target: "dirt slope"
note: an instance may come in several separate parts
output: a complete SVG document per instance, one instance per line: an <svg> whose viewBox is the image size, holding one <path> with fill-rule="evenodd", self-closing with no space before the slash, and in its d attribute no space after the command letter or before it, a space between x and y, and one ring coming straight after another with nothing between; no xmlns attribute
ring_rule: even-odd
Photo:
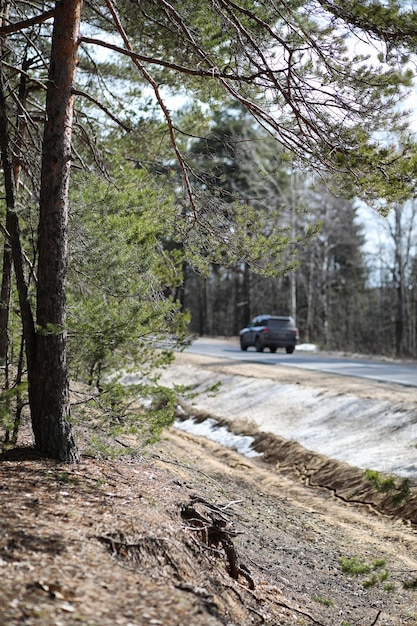
<svg viewBox="0 0 417 626"><path fill-rule="evenodd" d="M381 502L389 496L372 490L355 469L297 448L271 439L256 442L270 455L264 459L248 459L231 450L173 428L146 453L115 461L84 458L78 466L65 466L29 455L27 449L2 455L0 462L0 622L1 626L78 626L143 626L147 625L184 626L250 625L397 626L417 625L417 536L413 520L413 499L409 500L405 522L398 507L395 516L382 514ZM21 444L31 443L24 431Z"/></svg>

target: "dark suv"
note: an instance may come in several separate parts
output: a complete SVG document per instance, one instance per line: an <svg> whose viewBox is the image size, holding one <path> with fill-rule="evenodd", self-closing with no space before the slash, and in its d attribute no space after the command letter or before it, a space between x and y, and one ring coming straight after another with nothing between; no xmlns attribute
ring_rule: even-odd
<svg viewBox="0 0 417 626"><path fill-rule="evenodd" d="M269 348L270 352L276 352L277 348L285 348L288 354L292 354L299 337L299 333L292 318L288 316L281 316L261 315L254 318L247 327L243 328L240 332L240 348L245 351L248 347L254 346L257 352L262 352L265 347Z"/></svg>

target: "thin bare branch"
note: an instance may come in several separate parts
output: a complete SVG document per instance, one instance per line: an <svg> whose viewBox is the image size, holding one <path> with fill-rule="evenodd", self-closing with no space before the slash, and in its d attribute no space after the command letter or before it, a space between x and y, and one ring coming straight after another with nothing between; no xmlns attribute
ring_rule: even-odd
<svg viewBox="0 0 417 626"><path fill-rule="evenodd" d="M97 106L117 124L121 127L127 132L131 132L132 128L114 115L108 108L90 94L86 93L86 92L75 89L71 91L75 95L85 98L93 103Z"/></svg>
<svg viewBox="0 0 417 626"><path fill-rule="evenodd" d="M258 78L262 77L267 73L262 71L247 75L231 72L229 68L224 68L220 71L218 67L213 66L209 70L197 69L180 65L157 58L151 57L134 52L132 48L127 49L107 41L95 38L85 36L81 36L80 40L82 43L100 46L129 57L133 60L138 60L142 62L167 68L191 76L211 78L214 79L220 77L247 83L252 83ZM278 73L284 70L277 70Z"/></svg>
<svg viewBox="0 0 417 626"><path fill-rule="evenodd" d="M138 58L131 57L147 82L152 86L158 103L163 113L168 126L169 134L171 143L181 169L184 183L193 212L195 221L197 219L197 211L185 161L177 144L174 127L170 113L163 100L158 85L146 69ZM112 15L117 29L120 34L127 49L131 51L131 45L129 40L114 6L111 0L106 0L106 4Z"/></svg>
<svg viewBox="0 0 417 626"><path fill-rule="evenodd" d="M12 24L5 26L0 27L0 36L2 36L20 31L33 26L39 24L43 23L49 19L53 18L55 14L55 9L52 9L46 12L28 19Z"/></svg>
<svg viewBox="0 0 417 626"><path fill-rule="evenodd" d="M2 65L7 68L10 69L18 74L20 74L24 76L34 84L38 86L40 88L44 90L47 88L46 81L44 82L38 79L37 79L21 68L12 65L5 61L2 61Z"/></svg>

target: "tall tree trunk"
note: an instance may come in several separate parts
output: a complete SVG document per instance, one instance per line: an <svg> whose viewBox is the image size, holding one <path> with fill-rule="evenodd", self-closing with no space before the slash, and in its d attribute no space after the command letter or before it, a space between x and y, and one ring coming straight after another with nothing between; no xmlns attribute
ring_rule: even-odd
<svg viewBox="0 0 417 626"><path fill-rule="evenodd" d="M68 420L70 411L67 359L66 296L68 229L68 196L71 160L71 143L73 116L73 87L76 70L82 0L61 0L55 4L55 11L46 105L46 117L43 144L38 245L39 249L37 301L37 331L35 368L29 388L33 430L37 448L43 453L66 462L77 462L78 453Z"/></svg>
<svg viewBox="0 0 417 626"><path fill-rule="evenodd" d="M308 273L307 278L307 308L306 327L305 342L310 343L314 335L313 330L314 319L313 302L315 289L314 280L314 250L313 245L311 245L310 254L309 260L307 268Z"/></svg>
<svg viewBox="0 0 417 626"><path fill-rule="evenodd" d="M6 237L3 249L3 261L0 292L0 365L4 365L7 369L9 338L9 319L12 276L12 258L11 249L7 237Z"/></svg>
<svg viewBox="0 0 417 626"><path fill-rule="evenodd" d="M207 289L207 279L203 276L199 281L199 298L198 302L199 310L199 335L202 336L207 334Z"/></svg>
<svg viewBox="0 0 417 626"><path fill-rule="evenodd" d="M5 366L7 375L8 361L9 329L10 300L11 296L12 268L12 254L9 240L6 233L4 244L3 253L3 261L0 292L0 364ZM0 25L3 26L9 15L9 2L5 0L0 0ZM7 115L5 107L5 100L2 96L0 105L3 109L0 113L2 124L7 119ZM4 38L0 39L0 51L2 59L6 49L6 42ZM3 155L3 146L8 144L7 128L4 128L4 141L0 141L2 148ZM0 78L2 84L3 86L3 78ZM1 94L3 97L3 89Z"/></svg>
<svg viewBox="0 0 417 626"><path fill-rule="evenodd" d="M25 148L24 139L26 123L23 111L27 96L27 77L26 73L29 66L26 52L22 62L22 72L20 78L18 97L19 104L15 124L15 151L13 156L9 147L11 139L9 133L6 105L5 86L6 81L1 67L1 93L0 98L2 109L1 131L3 138L0 142L2 148L4 177L8 176L8 180L5 184L7 190L6 195L6 233L3 252L3 263L0 292L0 363L4 363L7 373L8 366L9 326L12 280L13 254L9 235L13 228L13 217L10 213L14 212L21 167L20 162L20 155ZM7 20L9 5L8 1L0 0L0 13L4 16L4 20L0 20L0 24ZM6 39L1 39L1 56L7 51ZM16 254L21 255L20 248ZM8 163L4 164L4 159L7 159Z"/></svg>
<svg viewBox="0 0 417 626"><path fill-rule="evenodd" d="M0 67L0 146L6 202L6 231L12 255L16 279L23 330L26 346L28 362L33 362L35 353L35 337L33 316L28 297L28 288L25 276L18 217L15 210L16 198L15 186L10 147L9 129L6 106L4 75Z"/></svg>
<svg viewBox="0 0 417 626"><path fill-rule="evenodd" d="M404 288L403 265L403 250L402 221L401 208L397 205L394 210L395 220L395 242L394 279L395 297L396 301L395 308L395 352L396 356L401 356L403 351L404 319L404 304L403 300Z"/></svg>
<svg viewBox="0 0 417 626"><path fill-rule="evenodd" d="M251 276L250 267L248 263L244 263L243 277L242 294L242 301L244 302L243 309L243 317L241 326L243 327L248 324L252 316L251 288Z"/></svg>

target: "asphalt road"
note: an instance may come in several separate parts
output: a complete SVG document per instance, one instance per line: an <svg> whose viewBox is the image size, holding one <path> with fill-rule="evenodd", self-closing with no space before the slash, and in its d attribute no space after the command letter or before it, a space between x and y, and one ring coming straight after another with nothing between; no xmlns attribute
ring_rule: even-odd
<svg viewBox="0 0 417 626"><path fill-rule="evenodd" d="M304 352L297 349L293 354L289 355L283 350L273 354L266 350L262 353L258 353L253 349L249 349L245 352L241 351L237 339L236 345L231 341L219 340L208 338L198 338L186 351L196 354L242 361L250 363L258 363L267 364L272 366L277 365L319 371L334 374L394 383L406 386L417 387L417 364L409 364L387 361L331 356L316 352Z"/></svg>

